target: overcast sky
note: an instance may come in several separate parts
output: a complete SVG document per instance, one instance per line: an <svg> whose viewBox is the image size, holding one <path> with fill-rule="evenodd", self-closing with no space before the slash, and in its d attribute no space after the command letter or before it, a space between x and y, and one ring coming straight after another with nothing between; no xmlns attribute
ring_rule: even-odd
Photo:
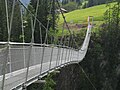
<svg viewBox="0 0 120 90"><path fill-rule="evenodd" d="M26 6L30 1L31 0L21 0Z"/></svg>

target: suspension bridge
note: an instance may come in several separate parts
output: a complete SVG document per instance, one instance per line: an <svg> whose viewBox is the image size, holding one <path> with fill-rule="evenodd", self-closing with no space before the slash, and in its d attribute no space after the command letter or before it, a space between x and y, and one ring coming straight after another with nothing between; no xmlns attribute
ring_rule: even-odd
<svg viewBox="0 0 120 90"><path fill-rule="evenodd" d="M46 28L36 17L38 10L39 0L37 0L37 4L36 11L35 15L31 13L31 11L24 6L24 4L19 0L18 1L22 11L22 9L23 9L30 13L31 17L31 29L32 33L31 42L26 44L23 36L23 42L12 42L10 41L11 35L11 30L12 32L11 26L12 28L12 22L14 15L15 4L16 0L13 0L12 11L11 18L9 18L8 8L8 4L7 0L5 0L6 12L6 19L8 34L8 41L6 42L1 41L0 44L0 90L12 90L10 89L16 90L20 90L24 87L22 86L27 86L36 81L47 74L47 73L56 69L64 66L70 64L77 63L81 62L84 58L86 54L88 47L90 39L92 26L90 23L90 18L94 19L92 18L94 17L89 17L87 30L86 35L82 44L79 49L76 49L71 46L72 45L71 42L77 46L78 46L75 41L74 36L68 26L64 16L61 10L59 2L57 2L58 5L60 9L62 15L64 19L65 24L69 32L72 39L73 40L69 41L68 45L65 45L63 41L63 37L66 35L63 35L60 41L62 41L58 44L57 44L53 42L49 44L47 41L48 35L49 20L48 19L48 24ZM44 43L35 43L34 40L34 34L36 22L38 22L40 25L40 29L41 27L45 28L46 32L45 40ZM23 14L21 10L21 24L22 30L21 28L22 34L24 37ZM42 36L40 33L40 38L42 41L41 36ZM40 31L41 32L42 32L41 28ZM64 28L63 31L64 33Z"/></svg>

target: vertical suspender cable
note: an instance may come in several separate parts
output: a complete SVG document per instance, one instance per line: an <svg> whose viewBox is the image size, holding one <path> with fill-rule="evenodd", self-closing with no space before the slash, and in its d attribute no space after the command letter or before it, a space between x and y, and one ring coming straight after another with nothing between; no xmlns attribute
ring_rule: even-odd
<svg viewBox="0 0 120 90"><path fill-rule="evenodd" d="M8 8L8 4L7 0L5 0L5 5L6 3L5 7L6 5L6 13L7 23L8 35L8 44L10 40L10 32L9 21Z"/></svg>
<svg viewBox="0 0 120 90"><path fill-rule="evenodd" d="M40 21L28 8L19 0L17 1L30 13L32 17L36 18L36 21L40 24L41 24L42 27L46 30L47 29Z"/></svg>
<svg viewBox="0 0 120 90"><path fill-rule="evenodd" d="M93 87L95 89L93 90L97 90L95 86L90 79L84 70L79 63L77 64L78 66L82 71L85 76Z"/></svg>
<svg viewBox="0 0 120 90"><path fill-rule="evenodd" d="M40 0L37 0L37 5L35 13L34 25L34 30L36 25L36 19L38 18L36 18L38 13L39 1Z"/></svg>
<svg viewBox="0 0 120 90"><path fill-rule="evenodd" d="M63 58L64 54L63 56L64 52L63 42L64 34L64 23L63 23L62 36L61 41L61 45L63 49L61 59L61 65L63 61Z"/></svg>
<svg viewBox="0 0 120 90"><path fill-rule="evenodd" d="M51 50L50 60L49 67L49 71L51 69L51 65L53 54L54 45L51 46L53 47L49 47L53 50ZM50 15L52 11L52 8L54 13L54 8L51 7L54 7L54 2L55 4L54 0L53 0L49 3L51 3L50 11ZM56 30L54 28L51 29ZM52 45L52 41L51 39L51 43ZM52 35L51 38L52 40ZM53 14L53 13L52 12L52 14Z"/></svg>
<svg viewBox="0 0 120 90"><path fill-rule="evenodd" d="M60 60L61 56L60 58L61 54L61 46L59 44L58 50L59 48L58 60L58 67L60 64Z"/></svg>
<svg viewBox="0 0 120 90"><path fill-rule="evenodd" d="M70 36L68 42L68 46L71 46L70 45L70 38L72 37L73 40L73 36L68 25L64 15L63 14L63 13L58 0L57 1L57 3L61 13L65 23L68 30L70 34ZM70 50L67 50L69 51L68 56L69 58ZM70 49L69 47L67 48ZM66 54L67 54L67 53L66 52ZM68 60L67 59L67 61L68 61Z"/></svg>
<svg viewBox="0 0 120 90"><path fill-rule="evenodd" d="M67 52L67 48L65 48L65 54L64 61L66 64ZM67 36L64 36L64 43L63 41L64 45L65 46L66 46Z"/></svg>
<svg viewBox="0 0 120 90"><path fill-rule="evenodd" d="M44 43L45 45L47 43L48 45L48 31L50 23L50 20L48 18L47 24L46 33ZM52 7L50 7L50 12L49 15L51 13Z"/></svg>
<svg viewBox="0 0 120 90"><path fill-rule="evenodd" d="M56 61L56 68L58 65L59 60L58 62L59 57L60 49L59 51L59 47L58 45L58 49Z"/></svg>
<svg viewBox="0 0 120 90"><path fill-rule="evenodd" d="M42 54L41 62L40 65L41 63L40 72L40 76L42 72L42 68L43 64L42 66L43 63L45 50L45 44L43 45Z"/></svg>
<svg viewBox="0 0 120 90"><path fill-rule="evenodd" d="M31 23L32 33L31 44L29 48L29 55L27 63L27 67L26 76L25 82L27 82L29 70L30 64L30 62L32 50L34 39L34 33L33 20L31 15Z"/></svg>
<svg viewBox="0 0 120 90"><path fill-rule="evenodd" d="M74 42L78 49L78 47L79 47L74 38L74 36L73 36L69 27L66 20L61 8L60 4L58 0L56 0L59 8L60 8L60 11L65 23L68 30L70 34L70 35Z"/></svg>
<svg viewBox="0 0 120 90"><path fill-rule="evenodd" d="M8 39L9 37L9 41L10 43L10 39L12 26L14 14L15 4L16 0L13 0L12 10L10 22L9 30L9 34ZM12 66L11 63L12 65L11 56L11 48L9 44L9 54L8 52L9 56L9 60L10 70L11 76L12 74L12 69L11 71Z"/></svg>
<svg viewBox="0 0 120 90"><path fill-rule="evenodd" d="M40 76L42 72L43 63L45 50L45 46L46 42L48 43L48 39L47 41L48 38L48 34L49 24L49 20L48 18L46 31L45 39L43 44L42 55L41 63L40 72ZM51 7L50 10L51 12Z"/></svg>
<svg viewBox="0 0 120 90"><path fill-rule="evenodd" d="M72 56L72 52L74 49L73 50L74 45L73 47L74 43L74 40L72 38L71 42L71 46L70 55L70 61L69 62L73 61L71 60ZM74 31L71 33L74 34Z"/></svg>
<svg viewBox="0 0 120 90"><path fill-rule="evenodd" d="M14 14L15 4L16 0L13 0L12 10L10 23L10 32L11 34L12 25ZM9 35L9 37L10 37L10 36Z"/></svg>
<svg viewBox="0 0 120 90"><path fill-rule="evenodd" d="M41 72L42 68L42 63L44 62L42 62L44 55L43 56L44 50L44 45L42 48L42 52L41 50L42 54L41 53L42 57L41 60L40 65L41 63L40 68L40 75L42 71ZM42 46L43 41L42 40L42 33L41 28L41 24L39 23L40 36L40 42Z"/></svg>
<svg viewBox="0 0 120 90"><path fill-rule="evenodd" d="M40 0L37 0L37 5L35 15L34 26L34 30L36 25L36 21L37 17L36 19L38 12ZM41 23L39 23L40 35L40 39L42 45L42 36L41 27ZM42 62L44 55L42 55L41 64L41 65L40 69L41 69L42 69L42 65L43 63ZM41 70L40 70L40 74L41 74ZM44 50L43 51L42 53L44 53ZM42 48L44 49L46 48ZM33 52L35 53L35 51ZM35 55L36 54L34 54L34 55Z"/></svg>
<svg viewBox="0 0 120 90"><path fill-rule="evenodd" d="M21 18L22 28L22 40L24 44L25 42L25 38L24 31L23 18L23 9L21 5L19 5L20 7L21 12L20 10L21 14ZM25 57L25 47L23 43L23 52L24 64L24 68L26 67L26 63L25 60L26 62Z"/></svg>
<svg viewBox="0 0 120 90"><path fill-rule="evenodd" d="M40 42L42 45L42 33L41 28L41 24L39 22L39 26L40 34Z"/></svg>
<svg viewBox="0 0 120 90"><path fill-rule="evenodd" d="M53 26L52 26L52 29L54 30L55 33L55 0L52 0L52 2L51 2L51 10L50 10L50 13L52 13L52 18L53 18ZM53 49L51 50L50 63L49 63L49 71L51 69L52 59L53 58L54 45L53 45L55 42L54 42L55 38L53 38L52 35L51 38L53 38L54 40L51 40L52 47L51 48ZM53 42L52 42L53 41Z"/></svg>
<svg viewBox="0 0 120 90"><path fill-rule="evenodd" d="M50 58L49 69L50 71L52 62L53 52L54 46L52 46L51 54Z"/></svg>
<svg viewBox="0 0 120 90"><path fill-rule="evenodd" d="M9 58L5 57L5 61L3 63L2 71L3 75L2 84L1 82L2 86L0 88L2 90L4 90L5 82L5 76L7 68L7 59ZM8 56L8 49L5 50L5 55Z"/></svg>
<svg viewBox="0 0 120 90"><path fill-rule="evenodd" d="M36 18L38 13L39 1L40 0L37 0L37 4L35 14L33 27L33 28L35 32L36 22L37 18ZM36 61L35 54L36 56L35 49L33 49L33 50L33 54L34 52L33 59L33 65L35 65L35 59ZM34 35L33 36L34 38ZM33 42L34 44L34 41Z"/></svg>
<svg viewBox="0 0 120 90"><path fill-rule="evenodd" d="M73 45L73 39L71 42L71 48L70 53L71 51L70 56L70 63L72 60L71 61L72 57Z"/></svg>
<svg viewBox="0 0 120 90"><path fill-rule="evenodd" d="M55 0L52 0L52 15L53 21L52 22L53 26L52 24L52 29L54 30L54 34L57 34L56 33L55 22L55 13L56 15L55 10ZM55 37L56 39L55 35L53 37L53 43L54 45L52 45L51 57L50 61L50 65L49 70L51 68L51 64L53 55L53 51L55 50L53 50L55 45L56 45L56 41ZM57 59L56 61L56 66L57 64ZM59 49L59 47L57 48ZM58 50L58 51L59 51L60 50Z"/></svg>
<svg viewBox="0 0 120 90"><path fill-rule="evenodd" d="M7 0L5 0L5 4L6 12L7 26L8 32L8 37L7 50L8 54L7 52L7 57L9 57L9 45L10 37L10 33L9 22L8 9L8 4ZM4 70L3 75L2 85L1 89L4 90L5 81L5 77L7 65L7 60L5 60L3 66L3 72Z"/></svg>

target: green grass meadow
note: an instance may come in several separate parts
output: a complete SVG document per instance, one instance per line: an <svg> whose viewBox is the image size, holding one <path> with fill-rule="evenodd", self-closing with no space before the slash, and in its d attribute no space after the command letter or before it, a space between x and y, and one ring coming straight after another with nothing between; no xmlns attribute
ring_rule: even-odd
<svg viewBox="0 0 120 90"><path fill-rule="evenodd" d="M87 24L88 15L89 16L93 16L94 17L94 21L95 27L94 25L95 32L97 27L98 28L104 21L104 14L105 12L108 8L106 4L101 4L103 5L99 5L91 7L84 9L75 10L67 13L64 13L64 15L66 19L66 20L68 23L79 24ZM62 28L64 21L62 16L61 13L59 18L58 25L58 31L57 36L61 36L62 34ZM64 29L64 34L68 34L69 33L67 29L65 31ZM116 3L110 3L110 5L114 5ZM77 33L79 31L76 30L75 32ZM70 29L72 30L71 27ZM86 27L85 29L87 29Z"/></svg>
<svg viewBox="0 0 120 90"><path fill-rule="evenodd" d="M80 23L87 22L88 15L89 16L94 16L94 21L103 21L104 20L104 16L103 18L105 12L107 9L106 4L104 4L102 5L94 6L89 8L83 9L75 10L71 12L67 13L64 14L66 19L69 24L71 22L76 23ZM60 17L59 24L62 24L63 23L63 19L61 14Z"/></svg>

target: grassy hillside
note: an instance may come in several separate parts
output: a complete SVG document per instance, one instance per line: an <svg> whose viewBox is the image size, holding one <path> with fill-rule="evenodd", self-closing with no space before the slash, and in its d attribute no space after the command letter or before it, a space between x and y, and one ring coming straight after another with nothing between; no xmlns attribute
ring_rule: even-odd
<svg viewBox="0 0 120 90"><path fill-rule="evenodd" d="M106 4L102 4L104 5L100 5L88 8L79 10L75 10L71 12L67 13L64 14L66 18L67 22L71 22L76 23L86 22L87 21L87 17L90 16L94 16L94 20L97 21L103 21L103 17L104 13L107 9ZM62 24L63 23L63 19L61 15L60 16L59 24Z"/></svg>
<svg viewBox="0 0 120 90"><path fill-rule="evenodd" d="M75 10L71 12L67 13L64 13L64 17L65 16L68 23L68 25L70 29L71 30L75 32L76 33L77 33L82 29L86 29L87 25L87 20L88 16L94 16L94 30L92 31L96 31L96 27L97 28L103 23L104 19L104 15L105 11L109 8L105 6L107 5L106 4L102 4L102 5L95 6L88 8L79 10ZM62 35L63 21L62 15L61 14L59 19L58 26L58 31L57 36L61 36ZM86 25L86 27L82 28L76 28L76 24L79 25ZM65 26L66 31L65 29L64 34L68 34L66 33L70 34L69 33L66 27ZM111 5L113 5L116 3L111 3Z"/></svg>

